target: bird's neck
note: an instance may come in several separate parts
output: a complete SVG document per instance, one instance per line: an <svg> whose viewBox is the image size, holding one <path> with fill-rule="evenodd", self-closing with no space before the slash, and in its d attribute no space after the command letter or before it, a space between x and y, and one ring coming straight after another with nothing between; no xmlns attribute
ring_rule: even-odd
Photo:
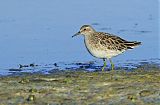
<svg viewBox="0 0 160 105"><path fill-rule="evenodd" d="M85 34L84 36L85 40L87 40L91 38L92 34Z"/></svg>
<svg viewBox="0 0 160 105"><path fill-rule="evenodd" d="M93 31L91 32L85 33L84 37L85 35L85 39L86 37L87 39L92 37L94 35L95 31Z"/></svg>

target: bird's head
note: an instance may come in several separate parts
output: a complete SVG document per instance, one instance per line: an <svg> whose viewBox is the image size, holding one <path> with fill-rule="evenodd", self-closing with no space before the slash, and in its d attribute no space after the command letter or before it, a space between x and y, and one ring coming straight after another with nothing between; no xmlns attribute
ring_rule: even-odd
<svg viewBox="0 0 160 105"><path fill-rule="evenodd" d="M79 35L85 35L83 36L89 35L94 32L96 31L89 25L84 25L79 29L81 30L72 36L73 37Z"/></svg>

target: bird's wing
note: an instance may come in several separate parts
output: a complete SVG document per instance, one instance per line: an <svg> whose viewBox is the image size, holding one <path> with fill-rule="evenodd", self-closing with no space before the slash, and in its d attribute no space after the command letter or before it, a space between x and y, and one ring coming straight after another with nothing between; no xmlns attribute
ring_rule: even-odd
<svg viewBox="0 0 160 105"><path fill-rule="evenodd" d="M126 45L125 44L127 41L117 36L107 33L103 33L102 38L102 40L100 40L100 44L103 46L105 46L105 48L112 50L116 50L123 51L127 49L128 49Z"/></svg>

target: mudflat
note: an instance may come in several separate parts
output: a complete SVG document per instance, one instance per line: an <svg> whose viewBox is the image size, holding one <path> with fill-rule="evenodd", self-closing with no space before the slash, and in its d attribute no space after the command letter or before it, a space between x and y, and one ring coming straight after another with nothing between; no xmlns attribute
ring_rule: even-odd
<svg viewBox="0 0 160 105"><path fill-rule="evenodd" d="M132 71L118 70L113 72L109 71L101 72L102 71L93 72L89 72L81 70L57 71L50 74L27 73L23 73L19 75L15 75L5 76L0 77L0 105L36 105L34 104L41 105L80 105L108 105L106 104L115 105L160 105L160 71L159 67L152 67L148 69L150 70L145 70L143 66Z"/></svg>

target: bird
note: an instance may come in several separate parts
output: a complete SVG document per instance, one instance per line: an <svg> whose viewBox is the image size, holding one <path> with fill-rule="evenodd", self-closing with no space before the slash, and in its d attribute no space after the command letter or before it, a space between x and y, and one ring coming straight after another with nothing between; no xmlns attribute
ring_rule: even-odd
<svg viewBox="0 0 160 105"><path fill-rule="evenodd" d="M123 53L128 50L131 49L132 49L142 44L140 43L142 42L134 41L128 41L116 35L104 32L98 32L90 25L83 25L77 33L72 36L73 37L80 35L83 35L84 37L84 42L87 49L89 53L93 56L97 58L99 58L103 60L103 65L102 70L103 72L107 65L106 60L109 60L111 65L111 70L114 70L114 64L111 59L111 58Z"/></svg>

